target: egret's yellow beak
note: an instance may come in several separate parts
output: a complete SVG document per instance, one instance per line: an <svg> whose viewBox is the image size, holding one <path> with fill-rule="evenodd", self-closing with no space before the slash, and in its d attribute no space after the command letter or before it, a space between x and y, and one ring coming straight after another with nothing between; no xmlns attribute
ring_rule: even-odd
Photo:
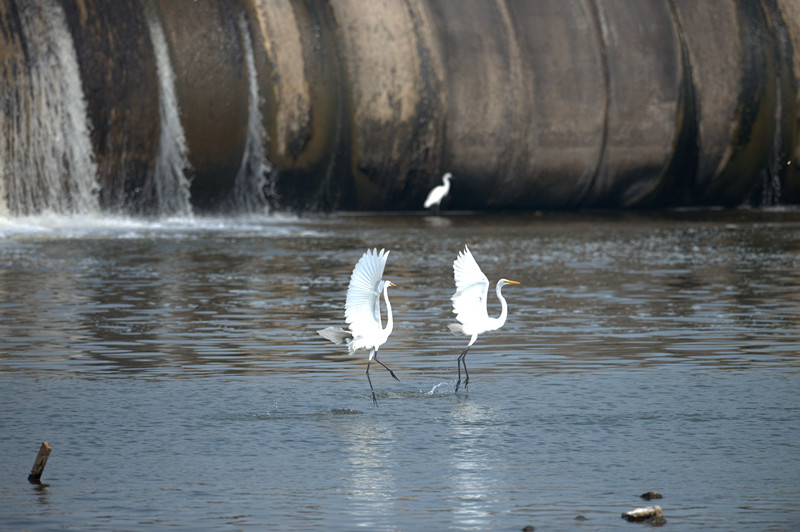
<svg viewBox="0 0 800 532"><path fill-rule="evenodd" d="M391 286L396 287L397 285L390 281L389 284Z"/></svg>
<svg viewBox="0 0 800 532"><path fill-rule="evenodd" d="M506 283L509 284L514 284L518 285L522 283L519 282L510 280L506 280Z"/></svg>

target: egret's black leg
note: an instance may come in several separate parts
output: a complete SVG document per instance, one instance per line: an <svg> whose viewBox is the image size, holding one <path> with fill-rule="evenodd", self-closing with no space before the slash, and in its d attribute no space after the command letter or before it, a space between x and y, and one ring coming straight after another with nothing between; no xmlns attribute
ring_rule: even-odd
<svg viewBox="0 0 800 532"><path fill-rule="evenodd" d="M380 364L382 366L390 373L393 378L399 382L399 378L397 378L393 371L389 368L383 363L375 357L374 356L374 360Z"/></svg>
<svg viewBox="0 0 800 532"><path fill-rule="evenodd" d="M466 354L466 352L462 358L462 362L464 369L466 375L464 383L464 391L468 391L469 374L467 368L465 358Z"/></svg>
<svg viewBox="0 0 800 532"><path fill-rule="evenodd" d="M370 362L372 362L368 360L367 368L366 370L366 374L371 389L373 401L376 407L378 406L378 402L377 401L376 396L369 374Z"/></svg>
<svg viewBox="0 0 800 532"><path fill-rule="evenodd" d="M460 362L461 354L457 359L458 380L455 389L455 393L457 393L459 387L461 382L461 366Z"/></svg>
<svg viewBox="0 0 800 532"><path fill-rule="evenodd" d="M465 349L459 356L457 360L458 376L457 383L455 389L456 394L458 390L461 383L461 365L463 362L465 373L466 373L465 388L466 389L469 378L469 374L468 374L465 362L465 357L468 351L471 346L469 344Z"/></svg>

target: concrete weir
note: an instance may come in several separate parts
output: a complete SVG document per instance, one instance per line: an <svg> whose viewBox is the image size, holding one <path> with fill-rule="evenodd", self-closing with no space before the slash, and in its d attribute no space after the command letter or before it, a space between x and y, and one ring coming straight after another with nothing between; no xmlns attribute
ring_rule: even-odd
<svg viewBox="0 0 800 532"><path fill-rule="evenodd" d="M101 205L108 210L127 210L138 213L150 209L155 199L146 192L156 159L159 140L159 93L156 62L149 36L146 16L140 1L120 0L112 10L104 0L63 0L64 11L77 53L81 79L88 112L86 120L91 126L91 140L97 165Z"/></svg>
<svg viewBox="0 0 800 532"><path fill-rule="evenodd" d="M454 175L448 209L550 209L792 204L800 202L800 9L794 0L720 0L712 4L690 0L374 0L6 0L0 4L0 215L53 211L71 213L86 208L134 214L165 215L267 208L310 209L420 209L426 195L447 170ZM42 56L55 46L53 32L33 31L33 27L64 27L75 54ZM40 109L65 109L74 128L41 127ZM62 87L73 66L58 64L62 56L76 63L80 82L66 96L46 84ZM91 164L63 163L79 151L88 146Z"/></svg>

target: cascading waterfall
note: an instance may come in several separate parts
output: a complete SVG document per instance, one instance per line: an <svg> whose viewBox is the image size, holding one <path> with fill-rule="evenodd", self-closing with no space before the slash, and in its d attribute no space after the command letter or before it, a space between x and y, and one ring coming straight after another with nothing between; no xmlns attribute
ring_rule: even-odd
<svg viewBox="0 0 800 532"><path fill-rule="evenodd" d="M268 160L264 144L267 138L260 109L260 96L252 42L244 12L241 12L238 21L248 78L248 125L246 141L242 159L227 206L232 212L243 213L256 213L268 210L270 201L277 201L274 178L274 167Z"/></svg>
<svg viewBox="0 0 800 532"><path fill-rule="evenodd" d="M180 117L173 72L164 31L152 2L148 2L145 9L148 27L155 57L159 86L160 139L152 173L147 179L143 192L143 202L153 214L171 216L192 216L192 209L190 199L190 181L187 176L191 171L191 165L188 160L188 148Z"/></svg>
<svg viewBox="0 0 800 532"><path fill-rule="evenodd" d="M4 182L4 158L3 160L4 153L1 152L4 151L0 148L0 219L7 218L9 217L9 212L6 197ZM0 127L2 127L2 121L0 121ZM0 143L0 147L1 147L3 143Z"/></svg>
<svg viewBox="0 0 800 532"><path fill-rule="evenodd" d="M37 2L20 2L19 9L23 42L26 50L25 65L6 60L0 68L4 80L0 103L0 130L5 138L0 141L0 192L2 196L0 214L15 216L42 214L92 214L99 211L97 171L90 139L90 128L75 49L62 7L54 0L41 0Z"/></svg>

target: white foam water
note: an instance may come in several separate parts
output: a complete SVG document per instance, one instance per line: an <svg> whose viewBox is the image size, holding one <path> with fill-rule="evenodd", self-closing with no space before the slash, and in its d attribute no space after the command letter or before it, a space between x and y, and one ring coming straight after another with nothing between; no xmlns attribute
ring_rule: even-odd
<svg viewBox="0 0 800 532"><path fill-rule="evenodd" d="M0 130L5 137L0 144L0 192L3 198L0 216L12 216L45 213L75 214L99 212L97 173L90 136L90 128L76 53L62 7L54 0L19 3L19 14L26 53L25 64L13 64L7 61L0 72L12 80L4 82L0 102L6 112L0 114Z"/></svg>
<svg viewBox="0 0 800 532"><path fill-rule="evenodd" d="M83 214L65 215L47 213L38 215L10 217L0 217L0 240L15 240L31 238L47 239L98 238L117 239L162 237L167 238L179 238L201 233L216 232L234 235L251 234L278 236L288 234L314 235L319 233L308 227L318 225L319 220L301 219L294 215L280 214L246 214L235 216L165 216L157 218L145 218L136 216Z"/></svg>

